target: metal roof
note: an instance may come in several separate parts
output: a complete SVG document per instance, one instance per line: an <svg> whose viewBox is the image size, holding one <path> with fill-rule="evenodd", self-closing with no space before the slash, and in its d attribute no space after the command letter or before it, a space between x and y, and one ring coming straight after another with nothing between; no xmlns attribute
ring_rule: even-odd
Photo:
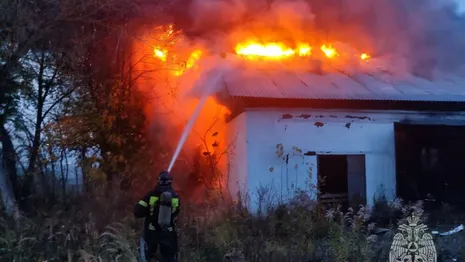
<svg viewBox="0 0 465 262"><path fill-rule="evenodd" d="M279 99L314 99L337 100L376 100L409 101L454 102L465 102L465 78L454 76L443 77L433 81L411 75L405 75L401 77L392 77L392 75L382 74L355 73L351 75L338 72L333 72L322 75L306 72L293 72L282 70L264 71L259 73L241 72L231 72L224 75L224 83L230 95L236 97L270 98Z"/></svg>

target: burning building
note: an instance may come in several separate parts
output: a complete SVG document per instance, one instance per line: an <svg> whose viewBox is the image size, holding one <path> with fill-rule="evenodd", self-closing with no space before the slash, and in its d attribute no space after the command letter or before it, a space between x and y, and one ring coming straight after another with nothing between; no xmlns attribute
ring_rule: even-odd
<svg viewBox="0 0 465 262"><path fill-rule="evenodd" d="M229 184L233 192L244 189L250 193L252 201L257 201L257 187L268 186L275 190L279 199L293 198L297 188L312 190L319 180L324 178L318 197L323 200L342 199L354 204L372 204L375 197L382 194L389 199L399 196L407 200L425 199L428 193L443 200L453 197L457 200L464 181L461 160L465 135L463 125L465 118L465 79L446 80L433 82L413 76L403 81L384 81L373 75L358 73L350 76L337 72L327 74L275 72L271 74L258 74L252 78L238 78L225 80L227 100L233 110L228 122L228 129L234 141L235 150L230 159L231 172Z"/></svg>
<svg viewBox="0 0 465 262"><path fill-rule="evenodd" d="M150 71L150 77L140 82L140 86L156 93L157 103L149 106L147 112L163 122L157 133L163 136L172 135L203 107L184 148L201 148L204 156L215 156L214 167L221 171L222 177L211 181L218 188L235 198L238 192L247 195L250 208L256 211L260 198L257 189L265 186L274 201L286 201L295 197L299 188L324 201L340 200L353 204L372 204L375 197L383 195L389 199L398 196L408 199L421 199L428 195L440 199L454 199L462 183L460 160L465 136L461 134L465 116L465 79L461 60L450 54L441 54L440 50L455 49L455 44L433 43L429 41L434 30L424 30L429 22L411 18L408 12L402 14L407 24L387 23L369 15L377 8L400 17L394 10L397 6L388 1L382 1L375 6L363 0L349 6L348 1L337 0L329 7L321 1L274 1L260 19L244 22L251 8L244 3L218 1L197 11L210 13L192 21L191 30L177 31L171 25L166 27L145 45L136 47L139 52L149 54L149 61L138 67ZM422 5L417 7L417 18L434 14L439 17L448 17L447 9ZM218 17L220 7L235 3L234 10L226 20ZM215 24L224 31L204 30L201 25ZM342 17L328 11L344 10L345 6L350 9ZM387 41L395 31L398 41ZM346 30L328 30L340 27Z"/></svg>

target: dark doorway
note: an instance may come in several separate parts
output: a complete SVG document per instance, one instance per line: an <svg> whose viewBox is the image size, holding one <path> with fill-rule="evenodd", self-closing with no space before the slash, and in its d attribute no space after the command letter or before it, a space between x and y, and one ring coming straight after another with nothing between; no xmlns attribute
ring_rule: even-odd
<svg viewBox="0 0 465 262"><path fill-rule="evenodd" d="M465 206L465 200L464 196L465 186L465 126L425 125L401 124L396 122L395 127L396 152L397 184L397 195L406 201L427 200L433 200L438 203L445 202L454 205Z"/></svg>
<svg viewBox="0 0 465 262"><path fill-rule="evenodd" d="M319 199L322 203L333 203L338 202L344 204L350 204L350 206L355 206L366 203L365 162L365 155L318 155L318 184L320 192Z"/></svg>

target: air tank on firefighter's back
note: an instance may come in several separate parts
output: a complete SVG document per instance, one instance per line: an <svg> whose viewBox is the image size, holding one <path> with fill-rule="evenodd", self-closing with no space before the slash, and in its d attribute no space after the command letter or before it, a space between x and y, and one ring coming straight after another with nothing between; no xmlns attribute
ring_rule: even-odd
<svg viewBox="0 0 465 262"><path fill-rule="evenodd" d="M164 191L160 196L160 203L158 217L158 224L163 228L169 228L171 225L172 205L173 194L169 191Z"/></svg>

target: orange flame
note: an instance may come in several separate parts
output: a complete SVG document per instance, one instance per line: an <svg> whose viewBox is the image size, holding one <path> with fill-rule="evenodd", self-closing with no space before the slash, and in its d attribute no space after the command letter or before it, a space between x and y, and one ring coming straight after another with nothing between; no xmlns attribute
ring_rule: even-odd
<svg viewBox="0 0 465 262"><path fill-rule="evenodd" d="M278 59L285 59L297 56L303 57L312 55L312 48L309 44L305 43L298 43L295 49L289 47L283 44L278 42L274 42L262 44L257 42L249 41L249 42L237 44L235 50L237 54L245 57L249 59L261 58ZM320 48L326 57L330 58L334 58L339 55L336 49L329 45L323 44ZM360 55L360 60L366 60L370 58L369 54L364 53Z"/></svg>
<svg viewBox="0 0 465 262"><path fill-rule="evenodd" d="M296 49L288 47L281 43L273 42L265 44L249 41L250 42L242 43L238 44L235 49L236 53L237 54L251 59L261 57L261 58L280 59L288 58L296 55L299 56L306 56L311 55L311 49L310 45L303 43L299 43Z"/></svg>
<svg viewBox="0 0 465 262"><path fill-rule="evenodd" d="M370 58L370 56L368 54L364 53L363 54L362 53L360 57L361 59L362 60L366 60Z"/></svg>
<svg viewBox="0 0 465 262"><path fill-rule="evenodd" d="M182 75L186 70L191 68L195 65L196 61L200 59L202 52L201 50L195 50L189 54L188 58L183 57L179 58L174 49L177 42L181 40L178 34L181 31L175 31L172 25L165 26L157 27L156 30L161 30L161 32L156 33L156 38L157 42L161 42L161 44L153 48L153 53L154 57L167 64L170 64L170 67L179 68L174 70L173 74L176 76Z"/></svg>
<svg viewBox="0 0 465 262"><path fill-rule="evenodd" d="M150 48L141 42L139 46L143 51L138 52L138 56L143 57L148 53L152 53L149 64L139 64L136 56L134 61L140 71L152 66L153 60L159 60L158 66L165 68L163 76L167 76L169 81L173 80L177 81L179 76L184 75L183 80L188 80L181 86L189 88L189 84L196 79L197 74L183 74L189 69L193 70L199 61L205 54L206 49L191 48L185 49L176 43L184 41L178 36L180 31L176 30L171 25L155 28L151 35L152 42ZM285 43L278 40L274 42L264 42L254 41L249 38L240 38L245 35L227 39L234 39L232 43L228 41L234 48L236 54L247 59L268 59L275 60L309 57L315 54L319 56L325 56L331 59L345 60L344 49L334 44L335 48L328 44L314 46L304 42ZM215 151L220 154L228 149L228 129L223 121L215 121L219 116L223 116L229 109L210 97L207 101L195 125L194 130L205 137L201 139L191 135L186 144L186 148L192 148L200 143L202 149L208 153ZM168 129L175 129L179 126L181 131L184 123L184 119L188 119L198 104L197 100L191 99L178 103L172 103L177 96L172 94L178 90L173 91L171 85L159 85L156 90L152 89L156 82L152 85L149 79L159 78L158 72L149 72L150 77L138 79L141 90L154 92L157 99L148 103L146 110L147 116L160 113L153 109L160 107L161 116L167 110L175 108L176 117L169 117L165 120L170 124ZM355 53L350 49L349 56L356 59L366 60L371 57L365 53ZM226 166L227 162L217 160L221 166ZM163 106L159 104L159 99L163 100ZM158 117L148 117L150 119L158 119Z"/></svg>
<svg viewBox="0 0 465 262"><path fill-rule="evenodd" d="M262 57L277 58L288 57L294 55L295 51L290 48L285 47L283 44L277 43L269 43L264 45L257 43L250 42L246 44L238 44L235 49L237 54L249 57Z"/></svg>
<svg viewBox="0 0 465 262"><path fill-rule="evenodd" d="M279 42L260 43L257 41L250 40L236 45L235 50L236 54L253 60L260 58L280 60L281 59L286 59L297 56L300 57L312 56L312 47L307 43L297 43L295 48L291 48L283 43ZM176 54L171 55L172 49L171 49L178 40L172 25L165 27L165 29L158 37L159 40L165 43L166 48L162 48L159 46L155 47L153 51L156 58L165 63L179 63L180 61ZM180 68L174 71L174 76L180 76L187 70L193 67L202 55L202 50L195 50L189 54L187 59L182 62ZM320 48L324 55L329 58L334 58L340 54L330 45L323 44ZM370 58L369 54L364 53L360 55L360 60L366 60Z"/></svg>
<svg viewBox="0 0 465 262"><path fill-rule="evenodd" d="M301 43L299 43L298 46L298 52L299 56L307 56L311 55L311 48L309 44Z"/></svg>
<svg viewBox="0 0 465 262"><path fill-rule="evenodd" d="M167 51L165 50L163 50L159 48L154 48L154 55L161 60L161 61L166 62L167 56Z"/></svg>
<svg viewBox="0 0 465 262"><path fill-rule="evenodd" d="M337 51L329 45L330 46L323 45L322 44L321 49L328 58L332 58L338 55Z"/></svg>
<svg viewBox="0 0 465 262"><path fill-rule="evenodd" d="M187 69L192 68L196 61L199 60L202 54L202 51L200 50L195 50L190 56L186 63L186 67Z"/></svg>
<svg viewBox="0 0 465 262"><path fill-rule="evenodd" d="M181 62L181 66L180 64L181 69L175 70L174 73L175 76L179 76L183 74L186 70L191 68L194 67L195 63L199 60L202 54L202 50L194 50L186 61ZM160 60L161 61L165 63L167 62L168 58L173 58L175 61L177 56L168 57L169 53L166 49L154 48L154 56Z"/></svg>
<svg viewBox="0 0 465 262"><path fill-rule="evenodd" d="M185 71L193 67L195 64L200 58L202 54L202 51L200 50L196 50L192 52L189 57L185 63L184 67L182 69L175 71L174 75L178 76L182 75Z"/></svg>

